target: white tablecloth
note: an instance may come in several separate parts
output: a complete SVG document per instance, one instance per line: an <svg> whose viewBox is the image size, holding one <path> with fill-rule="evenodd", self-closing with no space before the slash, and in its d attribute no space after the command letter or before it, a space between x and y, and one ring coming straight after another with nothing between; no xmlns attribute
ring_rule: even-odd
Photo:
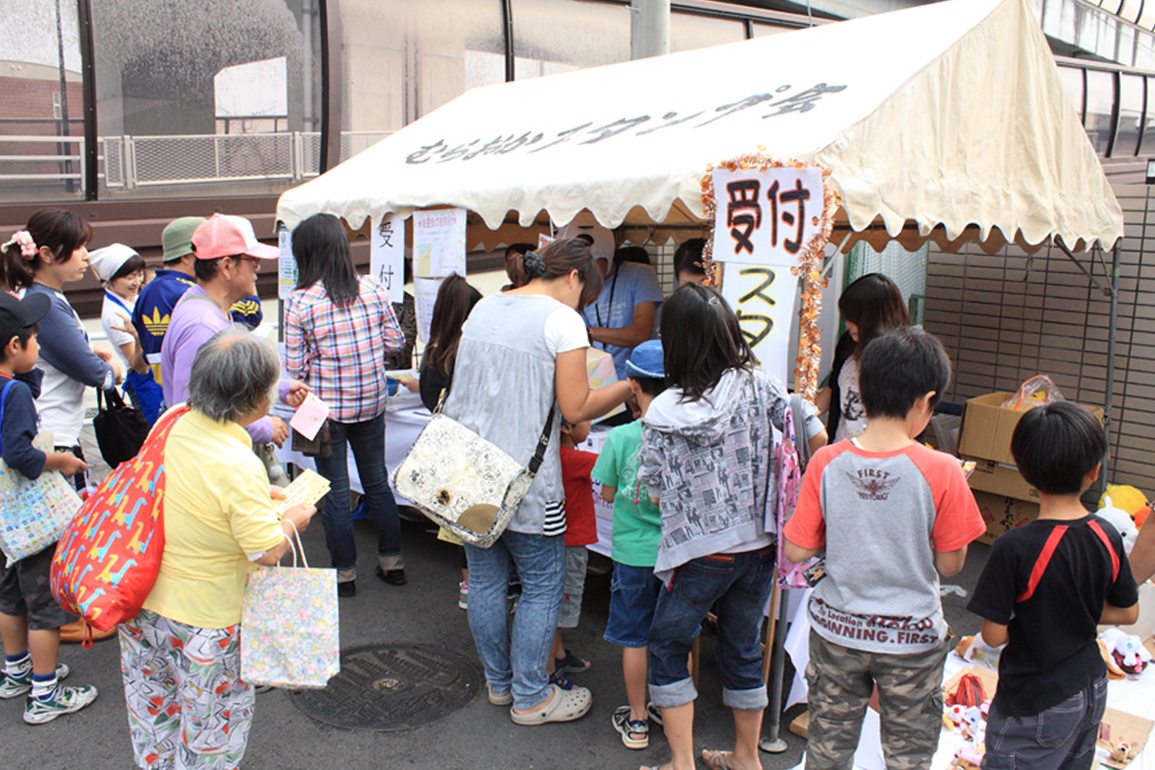
<svg viewBox="0 0 1155 770"><path fill-rule="evenodd" d="M422 404L418 394L400 388L396 395L389 397L385 415L385 443L386 465L390 472L401 463L423 428L431 418L431 414ZM315 460L291 450L291 441L286 441L284 446L277 451L277 456L283 464L292 463L300 468L316 469ZM360 493L364 491L360 481L352 451L348 450L348 458L350 489ZM291 419L293 411L283 405L279 405L273 412L287 422ZM402 506L409 503L404 498L397 496L397 503Z"/></svg>

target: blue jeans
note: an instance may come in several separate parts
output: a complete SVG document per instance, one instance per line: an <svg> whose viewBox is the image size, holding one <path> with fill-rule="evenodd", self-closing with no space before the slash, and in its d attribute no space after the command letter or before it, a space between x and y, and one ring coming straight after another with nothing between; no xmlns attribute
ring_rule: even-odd
<svg viewBox="0 0 1155 770"><path fill-rule="evenodd" d="M1106 707L1108 680L1105 675L1064 701L1035 715L1016 717L1003 716L993 704L989 710L986 737L986 751L981 766L986 770L1087 770L1093 763L1098 732Z"/></svg>
<svg viewBox="0 0 1155 770"><path fill-rule="evenodd" d="M340 570L354 570L356 566L356 549L350 504L346 442L352 448L365 497L366 512L378 533L378 561L383 570L403 568L399 509L388 481L385 460L385 420L383 415L363 422L345 423L330 419L329 426L332 442L332 455L328 458L316 458L317 471L331 483L331 489L323 501L322 522L333 568Z"/></svg>
<svg viewBox="0 0 1155 770"><path fill-rule="evenodd" d="M718 631L716 657L723 681L723 701L726 706L743 710L761 710L769 703L762 675L761 626L775 571L775 548L771 547L735 554L715 554L692 560L676 568L670 584L659 595L649 635L649 680L652 699L659 708L672 708L692 702L698 694L686 667L693 636L712 605L717 604Z"/></svg>
<svg viewBox="0 0 1155 770"><path fill-rule="evenodd" d="M469 566L468 618L479 656L483 664L488 684L495 693L502 694L512 691L515 708L526 709L544 701L550 693L546 664L553 642L562 595L565 569L564 537L526 534L507 530L489 549L465 545ZM512 628L512 646L510 640L506 600L511 564L516 566L522 589Z"/></svg>

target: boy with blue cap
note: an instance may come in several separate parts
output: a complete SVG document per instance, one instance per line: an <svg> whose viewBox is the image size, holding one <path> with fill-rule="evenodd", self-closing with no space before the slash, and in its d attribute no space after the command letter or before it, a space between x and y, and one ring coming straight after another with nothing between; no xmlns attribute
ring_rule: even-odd
<svg viewBox="0 0 1155 770"><path fill-rule="evenodd" d="M611 720L627 748L644 750L648 745L648 715L646 701L648 662L648 635L661 584L653 572L661 533L661 519L658 507L652 503L650 493L637 480L639 452L643 422L639 419L610 431L591 476L602 484L602 499L613 503L612 550L613 568L610 612L604 639L623 648L623 675L629 704L616 708ZM644 417L651 403L666 388L662 343L652 339L635 347L625 365L627 380Z"/></svg>

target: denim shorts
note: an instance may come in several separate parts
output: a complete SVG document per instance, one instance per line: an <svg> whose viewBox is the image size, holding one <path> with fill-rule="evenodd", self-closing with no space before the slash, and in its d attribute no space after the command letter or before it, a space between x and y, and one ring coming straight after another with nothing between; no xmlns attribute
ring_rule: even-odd
<svg viewBox="0 0 1155 770"><path fill-rule="evenodd" d="M761 631L763 615L771 590L776 567L775 548L771 547L734 554L716 554L691 560L675 569L669 589L661 590L651 626L648 646L650 655L649 680L652 699L659 708L676 707L695 700L697 692L686 668L695 631L711 607L717 604L718 639L715 658L722 675L724 705L746 711L764 709L768 701L762 673Z"/></svg>
<svg viewBox="0 0 1155 770"><path fill-rule="evenodd" d="M642 648L647 646L650 628L662 582L654 575L652 567L636 567L614 562L611 583L611 597L609 615L604 640L621 647Z"/></svg>

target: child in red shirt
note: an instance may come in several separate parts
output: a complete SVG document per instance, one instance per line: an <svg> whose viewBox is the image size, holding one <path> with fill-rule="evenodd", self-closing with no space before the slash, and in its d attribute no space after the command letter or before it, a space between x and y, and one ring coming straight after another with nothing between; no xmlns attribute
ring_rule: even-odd
<svg viewBox="0 0 1155 770"><path fill-rule="evenodd" d="M596 454L579 450L575 447L589 436L591 422L587 421L572 425L563 421L561 426L560 455L565 497L566 530L565 535L565 565L564 592L558 615L558 625L547 668L551 682L567 690L573 688L573 683L566 677L565 673L580 673L589 669L591 664L565 648L561 635L562 628L575 628L578 624L588 562L587 545L597 542L596 520L590 474L597 459Z"/></svg>

